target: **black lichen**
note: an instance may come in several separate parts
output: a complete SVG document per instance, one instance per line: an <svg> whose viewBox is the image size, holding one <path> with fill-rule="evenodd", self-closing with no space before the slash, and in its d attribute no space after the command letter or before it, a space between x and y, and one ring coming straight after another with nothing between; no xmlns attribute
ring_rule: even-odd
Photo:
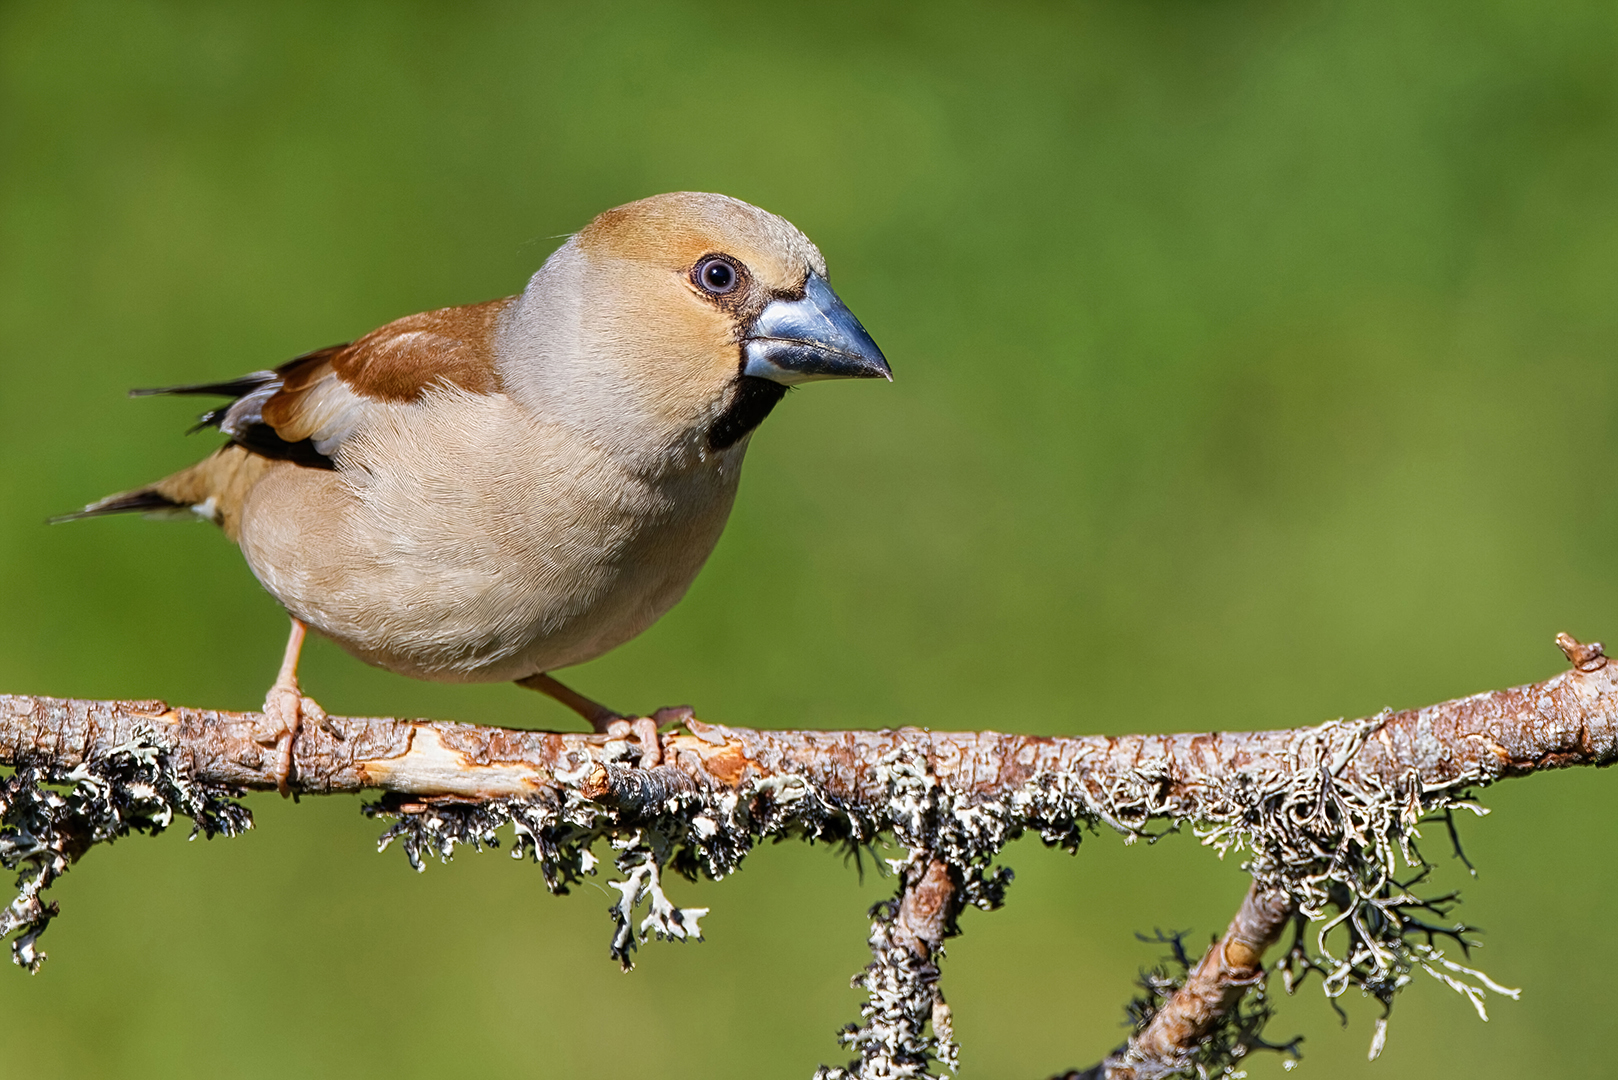
<svg viewBox="0 0 1618 1080"><path fill-rule="evenodd" d="M173 751L152 729L142 729L126 744L71 769L24 762L0 782L0 863L17 872L18 896L0 913L0 937L17 933L11 944L14 962L35 973L47 956L36 948L37 940L58 912L57 904L44 902L40 896L96 843L109 843L134 831L155 835L167 829L177 816L192 819L192 837L234 836L252 827L251 812L235 801L243 792L228 788L198 784L174 763Z"/></svg>

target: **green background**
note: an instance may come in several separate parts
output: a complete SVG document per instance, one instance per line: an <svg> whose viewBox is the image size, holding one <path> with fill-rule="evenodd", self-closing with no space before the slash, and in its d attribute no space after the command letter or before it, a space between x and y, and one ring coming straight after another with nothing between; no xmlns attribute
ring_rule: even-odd
<svg viewBox="0 0 1618 1080"><path fill-rule="evenodd" d="M362 332L403 313L513 293L563 235L606 207L662 190L723 190L790 217L822 246L839 290L891 357L895 383L812 386L788 399L756 437L731 527L686 601L642 638L570 674L579 689L627 709L690 701L710 720L777 727L924 726L1066 733L1292 726L1543 678L1564 666L1551 637L1618 635L1613 568L1618 452L1618 14L1612 4L1167 2L840 4L107 5L5 1L0 22L0 690L256 708L279 660L285 621L215 529L127 519L45 528L43 518L190 463L215 441L181 436L195 402L124 400L126 387L229 377ZM628 977L608 961L604 888L549 898L535 869L489 854L414 874L349 801L255 798L259 829L233 842L134 838L91 855L53 891L62 908L40 976L0 967L1 1074L94 1077L796 1077L845 1058L832 1034L855 1014L867 906L892 888L821 847L766 847L730 882L675 886L678 901L712 905L703 945L648 945ZM1479 873L1461 913L1489 930L1481 964L1525 995L1480 1024L1462 999L1422 977L1399 1002L1384 1059L1365 1063L1374 1009L1355 997L1343 1031L1313 985L1282 1007L1271 1034L1304 1033L1308 1077L1591 1075L1611 1070L1618 783L1591 770L1512 782L1484 796L1495 816L1462 825ZM1245 878L1186 836L1127 849L1107 833L1072 858L1021 842L1005 855L1020 875L1003 912L968 913L945 967L968 1077L1035 1078L1095 1060L1116 1042L1135 970L1157 956L1133 931L1222 928ZM331 711L577 728L560 708L516 688L431 686L372 670L319 642L306 655L305 684ZM1465 881L1434 836L1446 883Z"/></svg>

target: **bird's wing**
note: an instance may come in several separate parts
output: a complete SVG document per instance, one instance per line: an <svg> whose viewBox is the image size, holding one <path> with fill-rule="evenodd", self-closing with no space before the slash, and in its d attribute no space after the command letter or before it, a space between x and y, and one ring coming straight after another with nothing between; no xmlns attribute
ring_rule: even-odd
<svg viewBox="0 0 1618 1080"><path fill-rule="evenodd" d="M203 415L198 427L217 427L250 453L312 467L333 468L334 456L344 440L360 426L369 410L381 405L416 401L429 387L450 385L474 393L494 393L500 390L493 345L499 317L512 298L426 312L396 320L351 343L324 348L293 359L273 371L260 371L228 382L135 391L139 394L209 394L236 399Z"/></svg>

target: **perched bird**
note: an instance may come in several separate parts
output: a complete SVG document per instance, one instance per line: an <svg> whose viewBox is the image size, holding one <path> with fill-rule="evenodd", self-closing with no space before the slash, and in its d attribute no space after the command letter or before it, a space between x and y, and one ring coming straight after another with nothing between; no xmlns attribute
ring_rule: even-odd
<svg viewBox="0 0 1618 1080"><path fill-rule="evenodd" d="M605 731L625 719L557 682L548 672L599 656L646 629L684 594L716 543L730 511L750 436L793 384L819 379L892 377L882 352L829 286L823 255L799 230L778 216L723 195L673 192L605 211L558 249L515 297L407 316L363 336L227 382L131 392L214 395L233 399L201 417L231 440L200 463L147 486L103 499L60 521L129 511L213 520L240 546L253 573L292 617L283 666L264 703L279 751L276 779L285 795L301 723L325 715L299 689L295 670L307 626L366 661L415 678L452 682L513 681L551 695ZM642 762L656 762L655 725L641 721Z"/></svg>

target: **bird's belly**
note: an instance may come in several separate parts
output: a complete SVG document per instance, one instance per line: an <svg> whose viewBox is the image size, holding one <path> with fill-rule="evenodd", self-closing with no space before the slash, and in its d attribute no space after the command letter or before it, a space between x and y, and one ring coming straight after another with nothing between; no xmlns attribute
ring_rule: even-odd
<svg viewBox="0 0 1618 1080"><path fill-rule="evenodd" d="M284 469L255 489L246 507L253 527L243 531L243 550L262 583L290 611L361 659L399 673L437 681L503 681L578 663L600 655L646 629L684 594L718 539L734 496L735 477L710 470L648 483L599 461L576 466L564 477L540 473L469 480L453 463L404 475Z"/></svg>

